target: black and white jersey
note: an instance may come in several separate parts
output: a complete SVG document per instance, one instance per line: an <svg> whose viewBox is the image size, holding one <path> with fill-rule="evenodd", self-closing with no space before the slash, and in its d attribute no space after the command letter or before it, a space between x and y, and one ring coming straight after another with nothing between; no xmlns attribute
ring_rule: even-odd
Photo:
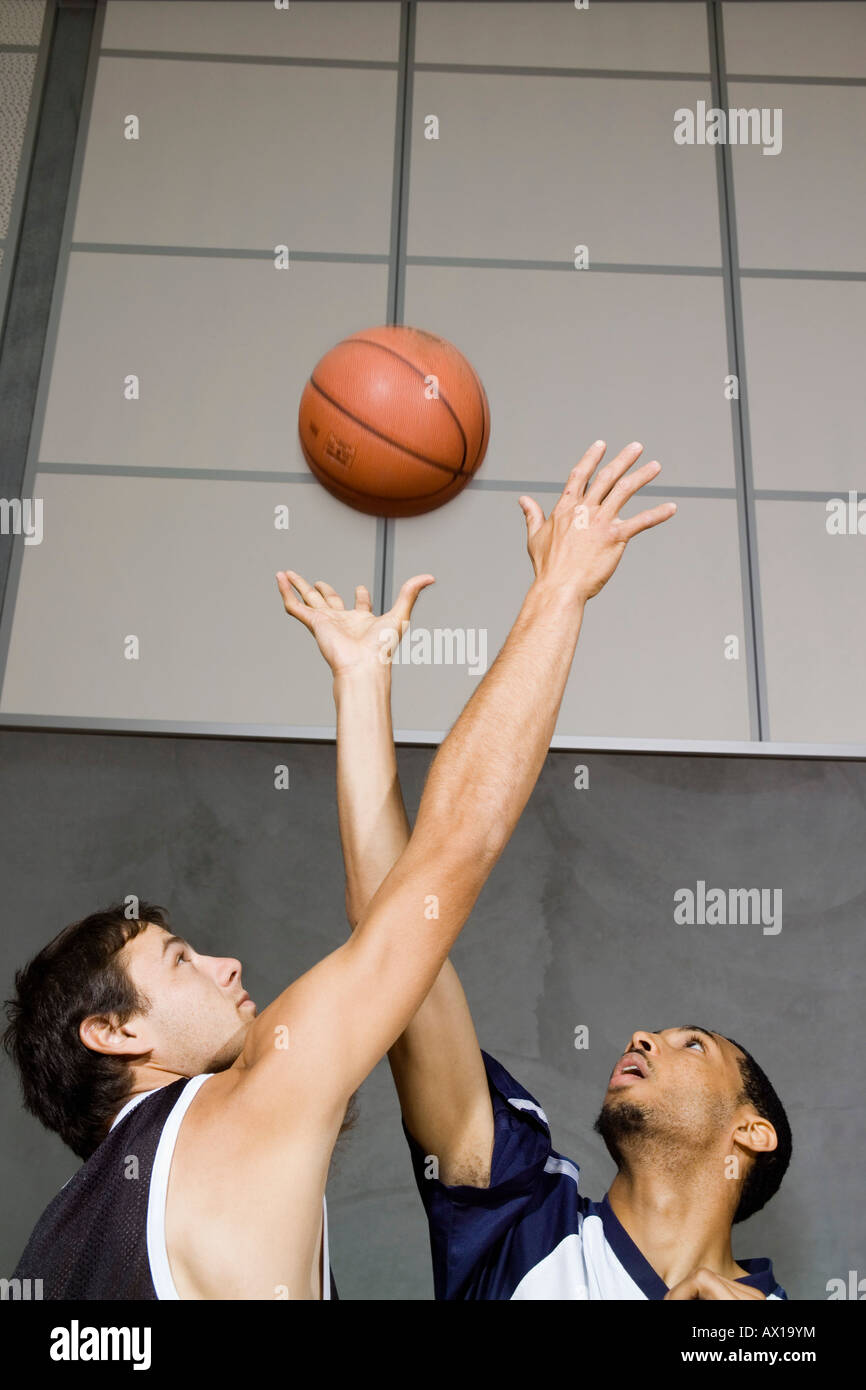
<svg viewBox="0 0 866 1390"><path fill-rule="evenodd" d="M428 1216L433 1262L435 1298L448 1300L661 1300L669 1290L615 1216L608 1199L595 1203L579 1192L579 1165L553 1151L547 1118L536 1100L493 1058L482 1052L494 1111L495 1133L489 1187L446 1186L435 1175L435 1165L405 1128L417 1184ZM738 1281L762 1291L768 1299L786 1299L785 1292L777 1283L769 1260L737 1260L749 1273Z"/></svg>
<svg viewBox="0 0 866 1390"><path fill-rule="evenodd" d="M186 1111L209 1073L204 1073L133 1097L118 1113L106 1138L65 1185L43 1213L15 1270L15 1278L42 1280L43 1298L54 1300L176 1300L180 1298L173 1280L165 1241L165 1210L169 1173L177 1136ZM323 1198L322 1299L336 1298L328 1258L327 1208Z"/></svg>

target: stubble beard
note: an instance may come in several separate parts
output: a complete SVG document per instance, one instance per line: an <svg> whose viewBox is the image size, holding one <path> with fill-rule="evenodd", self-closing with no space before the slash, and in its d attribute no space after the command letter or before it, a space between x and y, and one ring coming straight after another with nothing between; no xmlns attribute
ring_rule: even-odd
<svg viewBox="0 0 866 1390"><path fill-rule="evenodd" d="M643 1108L632 1101L623 1101L603 1105L593 1127L603 1140L610 1156L620 1170L626 1163L626 1150L633 1150L636 1140L639 1148L648 1137L648 1118Z"/></svg>

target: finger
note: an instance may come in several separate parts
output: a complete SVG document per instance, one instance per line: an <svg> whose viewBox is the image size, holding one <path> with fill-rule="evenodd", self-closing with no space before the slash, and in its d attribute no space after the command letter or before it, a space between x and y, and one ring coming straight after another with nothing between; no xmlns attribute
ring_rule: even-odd
<svg viewBox="0 0 866 1390"><path fill-rule="evenodd" d="M683 1298L694 1298L698 1297L698 1292L695 1288L695 1284L685 1278L681 1284L674 1284L673 1289L669 1289L664 1296L664 1302L671 1301L675 1302Z"/></svg>
<svg viewBox="0 0 866 1390"><path fill-rule="evenodd" d="M677 1285L670 1289L664 1297L668 1300L676 1301L689 1300L718 1300L720 1296L718 1290L719 1285L713 1282L712 1276L708 1278L704 1271L698 1270L689 1275Z"/></svg>
<svg viewBox="0 0 866 1390"><path fill-rule="evenodd" d="M345 606L342 599L335 589L324 581L316 581L314 588L323 595L329 607L339 610L344 610Z"/></svg>
<svg viewBox="0 0 866 1390"><path fill-rule="evenodd" d="M609 517L615 517L623 505L637 491L660 473L661 467L657 460L653 460L634 470L621 475L611 488L601 505L600 511Z"/></svg>
<svg viewBox="0 0 866 1390"><path fill-rule="evenodd" d="M704 1271L701 1282L702 1298L706 1300L727 1301L745 1301L763 1297L760 1291L724 1276L719 1275L711 1271Z"/></svg>
<svg viewBox="0 0 866 1390"><path fill-rule="evenodd" d="M759 1291L718 1274L704 1267L699 1267L665 1294L664 1299L674 1301L683 1300L726 1301L745 1300L764 1297Z"/></svg>
<svg viewBox="0 0 866 1390"><path fill-rule="evenodd" d="M404 583L399 593L396 601L392 606L391 613L402 622L408 620L418 596L422 589L435 582L435 578L429 574L412 577Z"/></svg>
<svg viewBox="0 0 866 1390"><path fill-rule="evenodd" d="M287 570L283 572L308 605L313 608L324 609L327 605L322 595L297 572Z"/></svg>
<svg viewBox="0 0 866 1390"><path fill-rule="evenodd" d="M531 540L538 530L543 526L545 519L543 511L538 503L532 498L528 496L521 496L518 500L525 518L527 529L527 544Z"/></svg>
<svg viewBox="0 0 866 1390"><path fill-rule="evenodd" d="M718 1278L704 1267L698 1267L692 1271L677 1285L672 1288L667 1296L673 1300L681 1300L713 1298L716 1296L713 1290L712 1283Z"/></svg>
<svg viewBox="0 0 866 1390"><path fill-rule="evenodd" d="M694 1276L688 1276L687 1278L668 1290L664 1297L664 1301L675 1301L696 1299L699 1295L698 1287Z"/></svg>
<svg viewBox="0 0 866 1390"><path fill-rule="evenodd" d="M655 526L671 518L677 512L677 504L673 502L667 502L642 512L632 518L620 520L619 525L619 538L627 541L640 532Z"/></svg>
<svg viewBox="0 0 866 1390"><path fill-rule="evenodd" d="M372 612L372 601L368 588L363 585L358 585L355 590L355 609L362 611Z"/></svg>
<svg viewBox="0 0 866 1390"><path fill-rule="evenodd" d="M625 447L598 472L586 494L588 503L600 505L612 487L639 457L643 450L642 443L635 441Z"/></svg>
<svg viewBox="0 0 866 1390"><path fill-rule="evenodd" d="M603 456L606 446L604 440L598 440L589 448L571 471L563 492L552 510L552 514L556 514L572 506L583 496L586 484Z"/></svg>
<svg viewBox="0 0 866 1390"><path fill-rule="evenodd" d="M278 572L276 576L279 589L287 612L298 619L305 626L309 628L311 613L307 605L294 594L292 583L289 579L286 572Z"/></svg>

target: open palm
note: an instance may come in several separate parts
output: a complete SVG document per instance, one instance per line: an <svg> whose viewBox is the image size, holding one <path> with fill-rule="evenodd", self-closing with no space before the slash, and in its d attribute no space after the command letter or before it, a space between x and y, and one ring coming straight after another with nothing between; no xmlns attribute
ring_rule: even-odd
<svg viewBox="0 0 866 1390"><path fill-rule="evenodd" d="M311 631L335 676L369 663L387 666L397 647L420 591L435 581L431 574L419 575L405 581L393 606L381 616L374 615L369 590L363 584L355 588L355 608L348 609L335 589L324 581L311 584L298 573L286 570L278 573L276 577L286 611Z"/></svg>

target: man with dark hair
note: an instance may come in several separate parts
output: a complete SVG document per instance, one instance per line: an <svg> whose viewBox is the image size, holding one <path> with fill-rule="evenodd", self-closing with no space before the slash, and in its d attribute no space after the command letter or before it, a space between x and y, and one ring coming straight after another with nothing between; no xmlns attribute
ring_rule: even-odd
<svg viewBox="0 0 866 1390"><path fill-rule="evenodd" d="M762 1207L778 1188L791 1156L791 1136L784 1110L765 1074L745 1049L721 1034L693 1025L633 1033L613 1071L596 1126L619 1170L600 1204L582 1196L577 1165L553 1150L547 1118L538 1103L498 1062L480 1050L466 999L453 965L447 960L422 1005L389 1053L419 1191L428 1215L437 1299L784 1299L768 1260L733 1260L730 1228ZM314 634L342 692L338 730L338 800L349 922L355 926L409 840L409 827L401 795L390 718L390 665L380 658L401 634L387 631L388 618L374 618L367 598L349 612L329 585L311 586L292 575L308 606L294 612ZM540 562L536 539L540 518L531 502L526 508L532 564Z"/></svg>
<svg viewBox="0 0 866 1390"><path fill-rule="evenodd" d="M576 465L548 519L531 499L521 497L536 575L505 645L432 761L413 833L379 877L349 940L285 989L260 1015L243 988L238 960L200 955L148 905L132 907L130 927L111 912L70 927L20 974L5 1041L21 1072L26 1103L87 1159L42 1215L15 1274L42 1280L45 1297L57 1299L314 1299L331 1297L324 1195L330 1157L353 1093L418 1012L524 808L547 752L588 600L604 586L633 536L670 518L676 505L666 502L625 520L618 515L624 504L660 471L655 461L628 472L643 450L634 443L597 471L606 445L598 440ZM335 662L338 729L366 717L369 688ZM299 618L329 604L312 588L300 604L285 573L277 580L286 610ZM403 624L428 576L406 584L385 622Z"/></svg>
<svg viewBox="0 0 866 1390"><path fill-rule="evenodd" d="M123 948L150 924L169 930L167 912L157 905L138 900L130 917L131 904L120 903L69 925L16 975L16 999L6 1002L9 1024L3 1040L17 1066L24 1104L48 1129L56 1132L78 1157L87 1159L104 1138L118 1111L130 1095L130 1068L125 1056L88 1047L80 1035L81 1024L89 1016L114 1017L121 1026L150 1007L150 1001L137 989L121 963Z"/></svg>
<svg viewBox="0 0 866 1390"><path fill-rule="evenodd" d="M762 1208L778 1189L789 1163L792 1149L791 1131L784 1109L770 1081L756 1061L741 1045L721 1034L715 1034L697 1025L687 1025L677 1031L718 1039L720 1044L728 1043L733 1048L738 1070L735 1085L734 1104L750 1107L770 1125L776 1136L775 1146L757 1149L745 1175L731 1224L740 1223ZM600 1134L617 1166L621 1166L624 1155L617 1138L621 1133L646 1133L647 1114L641 1107L624 1103L616 1107L604 1106L594 1124L595 1131Z"/></svg>
<svg viewBox="0 0 866 1390"><path fill-rule="evenodd" d="M790 1161L792 1149L792 1138L789 1123L781 1102L766 1074L751 1054L733 1039L727 1039L740 1054L738 1061L743 1086L737 1100L752 1105L759 1114L767 1118L775 1129L778 1141L776 1149L757 1155L746 1177L738 1206L734 1216L734 1224L744 1220L765 1205L778 1189Z"/></svg>

